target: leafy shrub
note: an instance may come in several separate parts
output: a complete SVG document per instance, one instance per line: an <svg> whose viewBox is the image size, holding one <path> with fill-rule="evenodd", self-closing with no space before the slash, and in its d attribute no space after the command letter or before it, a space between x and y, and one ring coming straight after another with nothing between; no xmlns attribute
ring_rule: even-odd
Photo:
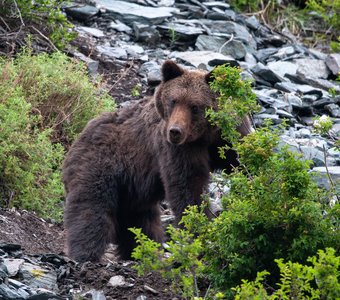
<svg viewBox="0 0 340 300"><path fill-rule="evenodd" d="M211 124L215 125L220 128L223 128L222 137L226 140L232 143L238 141L240 134L235 129L241 124L243 119L249 112L258 110L258 107L256 103L256 95L252 92L251 85L251 81L241 80L241 69L223 65L217 67L211 72L214 79L211 83L211 89L217 93L218 110L214 110L211 108L206 110L206 116Z"/></svg>
<svg viewBox="0 0 340 300"><path fill-rule="evenodd" d="M276 262L280 270L280 282L276 284L276 287L271 295L268 295L268 286L263 283L266 277L270 273L263 271L258 273L255 281L250 282L246 280L239 286L233 289L236 293L235 300L248 299L309 299L323 299L334 300L340 298L340 256L336 256L334 248L327 248L325 251L321 250L318 251L318 256L313 256L307 260L313 266L290 262L284 263L282 259L277 259Z"/></svg>
<svg viewBox="0 0 340 300"><path fill-rule="evenodd" d="M63 148L58 144L52 145L49 138L52 130L39 130L40 117L31 114L31 105L25 101L24 93L20 87L13 86L11 80L5 80L7 76L12 76L9 72L8 66L4 65L1 73L0 94L0 121L1 125L0 136L0 185L1 189L0 200L0 205L9 206L15 206L30 210L34 210L43 216L53 218L60 221L62 209L61 204L63 193L60 176L60 166L63 156Z"/></svg>
<svg viewBox="0 0 340 300"><path fill-rule="evenodd" d="M75 37L75 33L71 31L72 25L61 11L62 3L66 1L54 0L34 0L36 1L18 0L14 1L10 0L0 0L0 15L19 19L20 18L28 19L36 22L46 27L50 33L49 37L56 47L62 49Z"/></svg>
<svg viewBox="0 0 340 300"><path fill-rule="evenodd" d="M72 141L75 137L86 125L87 121L103 111L115 109L115 102L103 91L99 77L96 83L91 82L86 73L86 67L75 60L72 60L60 52L56 52L50 55L45 53L35 56L33 56L29 50L24 50L10 66L11 72L11 77L7 79L14 85L21 88L23 94L26 101L31 104L34 111L41 116L41 126L44 128L53 128L54 141L60 141L68 143Z"/></svg>
<svg viewBox="0 0 340 300"><path fill-rule="evenodd" d="M140 276L146 272L153 271L160 273L165 278L171 281L173 289L184 297L191 299L199 296L199 292L197 280L202 275L202 271L204 267L199 257L202 251L202 246L200 240L194 239L193 235L182 229L175 228L170 225L167 231L170 237L170 241L167 245L167 252L171 255L166 255L160 244L149 239L146 235L141 232L141 229L130 229L136 236L136 240L138 244L132 255L133 259L140 260L141 264L136 266L136 270Z"/></svg>
<svg viewBox="0 0 340 300"><path fill-rule="evenodd" d="M199 267L190 282L210 282L211 288L207 290L211 298L218 291L222 291L227 298L233 297L231 288L240 284L242 279L253 280L259 270L267 270L271 273L266 282L272 286L279 279L280 271L275 262L275 258L305 263L308 257L315 254L317 250L332 247L339 252L340 246L339 220L340 216L340 204L329 205L330 194L317 188L309 172L310 162L301 160L299 156L284 148L279 148L279 130L271 130L269 125L247 136L240 142L233 142L240 156L241 166L230 175L225 175L225 183L231 185L230 193L222 196L223 212L212 220L208 219L201 208L190 207L181 221L183 228L171 229L178 232L177 236L172 233L171 243L182 245L188 251L180 256L177 248L169 250L172 261L164 255L164 250L149 249L142 254L139 250L147 248L146 239L138 239L140 246L135 249L135 258L139 260L145 255L150 255L153 259L142 258L150 263L149 270L153 268L166 275L179 265L185 266L177 276L178 286L194 287L187 284L181 279L183 274L190 274L191 268ZM238 120L238 114L229 108L234 104L229 91L233 91L234 87L241 83L237 80L221 80L221 94L219 110L213 119L214 123L220 126L224 137L235 137L234 133L229 134L231 124L225 114L229 114ZM241 99L249 91L242 84L235 91L241 91L245 94L236 95L235 99ZM203 287L191 288L191 294L187 290L185 295L195 295ZM229 78L230 69L224 68L224 78ZM185 261L191 254L193 266ZM247 107L243 107L241 113L247 113ZM259 283L265 273L260 273ZM191 248L191 244L200 246ZM263 290L263 295L268 292Z"/></svg>
<svg viewBox="0 0 340 300"><path fill-rule="evenodd" d="M306 4L308 8L318 13L320 16L328 25L333 27L335 31L340 31L340 16L339 18L340 10L340 1L338 0L308 0Z"/></svg>
<svg viewBox="0 0 340 300"><path fill-rule="evenodd" d="M63 188L60 177L60 168L64 153L64 149L61 144L55 142L71 142L82 129L87 121L103 110L114 107L114 102L105 95L101 95L101 91L88 80L83 65L71 60L61 53L51 55L43 54L33 57L28 50L20 54L16 60L0 60L0 202L0 206L17 207L36 211L40 216L61 220L62 212Z"/></svg>

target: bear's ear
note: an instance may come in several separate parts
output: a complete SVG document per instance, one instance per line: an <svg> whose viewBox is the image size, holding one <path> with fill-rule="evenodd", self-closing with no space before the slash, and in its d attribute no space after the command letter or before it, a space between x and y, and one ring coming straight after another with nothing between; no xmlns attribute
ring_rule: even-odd
<svg viewBox="0 0 340 300"><path fill-rule="evenodd" d="M205 81L209 84L214 80L213 71L211 71L205 75Z"/></svg>
<svg viewBox="0 0 340 300"><path fill-rule="evenodd" d="M173 79L180 76L184 74L185 71L174 62L170 60L168 60L164 62L162 66L162 71L163 81L165 82L169 80Z"/></svg>

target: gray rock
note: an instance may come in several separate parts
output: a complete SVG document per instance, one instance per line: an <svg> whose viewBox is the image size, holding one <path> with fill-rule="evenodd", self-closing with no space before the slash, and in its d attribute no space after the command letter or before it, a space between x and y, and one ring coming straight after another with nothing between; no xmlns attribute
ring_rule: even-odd
<svg viewBox="0 0 340 300"><path fill-rule="evenodd" d="M340 118L340 109L339 105L333 103L331 104L325 105L325 109L327 109L332 117L339 118Z"/></svg>
<svg viewBox="0 0 340 300"><path fill-rule="evenodd" d="M308 85L297 84L290 82L277 82L274 87L285 92L290 92L288 93L297 92L303 94L312 94L319 95L319 98L322 97L323 93L323 91L321 90Z"/></svg>
<svg viewBox="0 0 340 300"><path fill-rule="evenodd" d="M277 59L282 60L291 56L295 54L296 52L295 48L292 46L287 46L279 49L273 56L273 58Z"/></svg>
<svg viewBox="0 0 340 300"><path fill-rule="evenodd" d="M276 53L277 53L278 49L276 48L265 48L257 51L255 55L257 59L263 63L267 61L267 59Z"/></svg>
<svg viewBox="0 0 340 300"><path fill-rule="evenodd" d="M237 23L230 21L214 21L202 19L201 22L208 27L211 33L211 34L215 35L224 36L229 38L232 36L237 40L241 41L248 45L252 48L255 49L257 48L256 42L245 26L243 26Z"/></svg>
<svg viewBox="0 0 340 300"><path fill-rule="evenodd" d="M151 26L135 22L133 24L133 28L136 40L142 42L144 42L150 45L155 45L159 42L160 38L160 34L158 30L157 30L155 26Z"/></svg>
<svg viewBox="0 0 340 300"><path fill-rule="evenodd" d="M126 282L124 277L120 275L116 275L116 276L111 277L108 283L108 285L113 287L122 286L126 286L128 285L127 282Z"/></svg>
<svg viewBox="0 0 340 300"><path fill-rule="evenodd" d="M313 78L304 76L300 74L300 79L306 84L311 85L314 87L322 89L326 91L330 89L334 89L336 92L340 93L340 85L338 84L334 84L330 81L324 79L318 78Z"/></svg>
<svg viewBox="0 0 340 300"><path fill-rule="evenodd" d="M85 33L94 37L99 38L104 37L105 35L103 31L99 29L90 27L80 26L75 28L77 32Z"/></svg>
<svg viewBox="0 0 340 300"><path fill-rule="evenodd" d="M254 15L245 19L245 24L250 28L254 30L257 30L261 25L257 18Z"/></svg>
<svg viewBox="0 0 340 300"><path fill-rule="evenodd" d="M53 270L46 269L36 265L34 265L30 263L23 263L20 269L20 274L23 278L22 282L28 285L29 287L34 288L44 288L48 290L54 291L58 291L57 280L57 275L55 271Z"/></svg>
<svg viewBox="0 0 340 300"><path fill-rule="evenodd" d="M326 105L333 104L333 101L329 98L321 98L321 99L314 101L312 101L312 104L314 108L319 109L323 109ZM308 96L313 96L311 95L307 95L302 98L304 98Z"/></svg>
<svg viewBox="0 0 340 300"><path fill-rule="evenodd" d="M112 59L127 59L127 54L126 50L125 50L120 47L102 46L100 45L96 47L96 51L97 51L99 56L105 56Z"/></svg>
<svg viewBox="0 0 340 300"><path fill-rule="evenodd" d="M86 56L80 52L77 51L73 53L74 56L85 63L88 69L89 75L92 75L90 76L95 77L98 73L99 62L90 58L91 57Z"/></svg>
<svg viewBox="0 0 340 300"><path fill-rule="evenodd" d="M144 76L146 75L148 83L149 84L152 86L160 83L162 79L162 75L161 72L160 67L156 62L152 61L151 61L143 64L138 71L138 74Z"/></svg>
<svg viewBox="0 0 340 300"><path fill-rule="evenodd" d="M91 290L87 292L83 294L82 293L82 297L84 297L88 298L88 296L92 296L92 300L106 300L105 294L101 291L95 290Z"/></svg>
<svg viewBox="0 0 340 300"><path fill-rule="evenodd" d="M302 76L306 76L316 78L327 79L330 74L330 72L324 61L316 59L304 58L303 59L299 59L295 60L295 64L296 63L298 68L297 70L297 74L301 74Z"/></svg>
<svg viewBox="0 0 340 300"><path fill-rule="evenodd" d="M197 38L195 46L199 51L203 51L207 50L215 52L219 52L221 47L228 39L223 37L214 36L208 35L199 35Z"/></svg>
<svg viewBox="0 0 340 300"><path fill-rule="evenodd" d="M301 98L295 95L295 93L287 93L285 96L285 97L290 105L293 107L296 107L301 108L303 104Z"/></svg>
<svg viewBox="0 0 340 300"><path fill-rule="evenodd" d="M204 33L204 30L195 26L185 25L175 22L171 22L173 23L167 23L160 25L156 26L162 34L163 32L163 35L169 36L173 30L173 34L177 41L178 40L184 40L187 42L194 39L196 40L197 36Z"/></svg>
<svg viewBox="0 0 340 300"><path fill-rule="evenodd" d="M225 63L229 63L233 64L235 60L230 56L228 56L218 53L210 51L189 51L185 52L173 52L170 57L178 58L195 67L198 68L206 70L210 70L213 65L214 67L214 61L218 60L221 64Z"/></svg>
<svg viewBox="0 0 340 300"><path fill-rule="evenodd" d="M340 71L340 53L332 53L327 56L326 61L325 61L327 66L331 71L333 75L338 76Z"/></svg>
<svg viewBox="0 0 340 300"><path fill-rule="evenodd" d="M303 128L298 131L300 137L305 138L310 138L311 134L311 131L307 128Z"/></svg>
<svg viewBox="0 0 340 300"><path fill-rule="evenodd" d="M280 119L278 115L274 114L261 113L261 114L254 115L253 119L256 126L262 126L265 120L269 119L270 120L271 120L274 125L280 124L282 123L282 119Z"/></svg>
<svg viewBox="0 0 340 300"><path fill-rule="evenodd" d="M99 10L99 9L93 6L84 4L79 4L71 3L70 5L64 8L65 11L67 15L79 21L85 21L90 18L98 14Z"/></svg>
<svg viewBox="0 0 340 300"><path fill-rule="evenodd" d="M1 284L0 285L0 299L13 300L21 300L26 299L30 296L29 295L27 292L23 291L19 291L17 288L13 287L10 286L3 283Z"/></svg>
<svg viewBox="0 0 340 300"><path fill-rule="evenodd" d="M207 2L202 2L203 5L209 8L213 8L218 7L224 9L222 8L226 9L229 9L230 7L231 6L227 3L220 1L211 1Z"/></svg>
<svg viewBox="0 0 340 300"><path fill-rule="evenodd" d="M267 67L265 66L260 62L259 62L252 68L251 69L252 72L266 81L272 84L274 84L278 82L282 82L286 80L278 74L277 74Z"/></svg>
<svg viewBox="0 0 340 300"><path fill-rule="evenodd" d="M248 52L247 52L244 58L245 61L247 65L247 69L250 69L256 65L257 61L254 55Z"/></svg>
<svg viewBox="0 0 340 300"><path fill-rule="evenodd" d="M159 24L167 18L172 17L174 13L179 13L179 9L168 7L150 7L138 5L138 4L121 1L105 0L95 0L96 5L104 8L109 13L122 22L129 26L133 24L133 22L138 22L146 24Z"/></svg>
<svg viewBox="0 0 340 300"><path fill-rule="evenodd" d="M298 68L297 65L291 62L281 61L276 61L272 62L269 62L267 65L268 68L274 72L282 77L283 77L287 74L295 75L297 71Z"/></svg>
<svg viewBox="0 0 340 300"><path fill-rule="evenodd" d="M7 269L9 277L10 276L15 276L18 272L21 266L24 262L24 260L22 259L4 259L3 262Z"/></svg>
<svg viewBox="0 0 340 300"><path fill-rule="evenodd" d="M228 9L224 11L221 10L216 8L213 8L213 11L209 11L205 16L207 19L214 20L220 20L231 21L235 21L237 16L235 12L233 11L234 10Z"/></svg>
<svg viewBox="0 0 340 300"><path fill-rule="evenodd" d="M244 59L244 58L247 53L247 49L245 45L240 41L235 40L231 40L231 41L226 43L221 46L220 52L225 55L229 55L236 59L236 60L240 60Z"/></svg>
<svg viewBox="0 0 340 300"><path fill-rule="evenodd" d="M111 28L120 32L132 33L131 32L133 31L131 27L130 27L118 20L117 20L110 22L109 28Z"/></svg>
<svg viewBox="0 0 340 300"><path fill-rule="evenodd" d="M145 295L141 295L137 297L136 300L147 300L147 297Z"/></svg>
<svg viewBox="0 0 340 300"><path fill-rule="evenodd" d="M327 168L325 167L316 167L312 169L312 172L317 176L313 176L317 182L319 186L328 189L332 186L331 185L328 177L328 173L329 174L333 181L338 192L340 192L340 183L339 185L340 179L340 166L331 166Z"/></svg>

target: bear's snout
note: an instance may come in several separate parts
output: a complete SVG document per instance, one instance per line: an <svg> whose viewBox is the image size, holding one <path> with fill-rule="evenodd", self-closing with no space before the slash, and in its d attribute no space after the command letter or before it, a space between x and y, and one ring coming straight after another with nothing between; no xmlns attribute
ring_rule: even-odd
<svg viewBox="0 0 340 300"><path fill-rule="evenodd" d="M181 140L182 142L183 133L182 129L178 126L171 126L169 130L169 141L174 144L180 144Z"/></svg>
<svg viewBox="0 0 340 300"><path fill-rule="evenodd" d="M191 117L190 110L184 105L179 105L175 106L172 112L168 121L167 128L167 138L168 142L172 144L179 145L185 143L188 136L188 132L190 131Z"/></svg>

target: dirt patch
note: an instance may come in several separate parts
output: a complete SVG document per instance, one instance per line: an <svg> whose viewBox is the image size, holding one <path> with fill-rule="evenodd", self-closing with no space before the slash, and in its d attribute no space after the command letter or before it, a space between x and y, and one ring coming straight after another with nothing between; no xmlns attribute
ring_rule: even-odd
<svg viewBox="0 0 340 300"><path fill-rule="evenodd" d="M99 293L104 294L107 300L118 299L149 299L182 299L172 292L171 283L164 280L156 274L149 274L139 277L133 267L134 261L115 261L115 257L113 252L113 248L109 249L102 264L94 264L90 262L79 264L65 257L63 252L64 246L64 231L62 225L51 223L40 218L30 212L11 209L0 209L0 264L2 255L12 258L23 258L25 261L32 262L42 267L47 267L54 270L58 275L58 294L66 299L71 298L93 299L95 293ZM120 276L125 282L118 286L111 286L109 282L113 276ZM19 246L13 247L7 244L17 244L21 246L21 252ZM7 249L15 249L14 253ZM15 279L20 281L20 277ZM1 251L5 250L5 254Z"/></svg>
<svg viewBox="0 0 340 300"><path fill-rule="evenodd" d="M64 242L64 235L62 225L50 223L38 217L34 214L30 212L11 209L0 209L0 244L4 244L8 243L21 245L22 249L28 254L53 253L61 254L63 252Z"/></svg>

